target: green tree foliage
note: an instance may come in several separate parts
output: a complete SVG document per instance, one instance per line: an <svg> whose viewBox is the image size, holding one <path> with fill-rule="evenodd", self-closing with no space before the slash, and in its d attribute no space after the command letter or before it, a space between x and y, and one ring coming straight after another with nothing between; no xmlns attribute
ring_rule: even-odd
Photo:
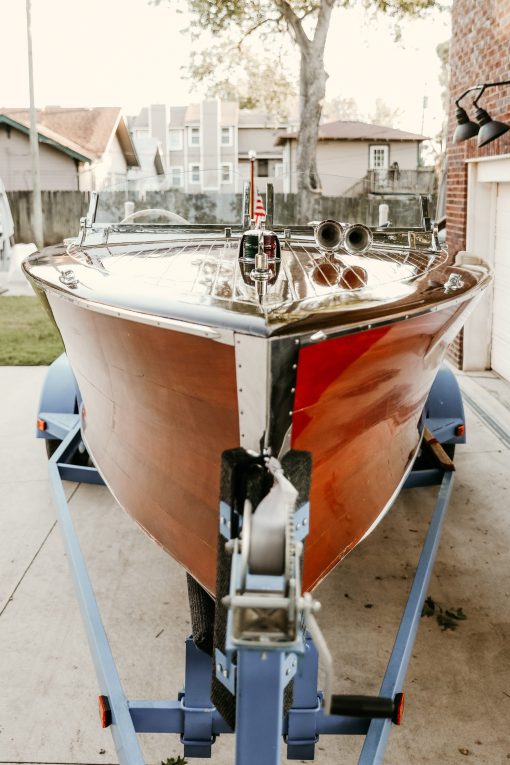
<svg viewBox="0 0 510 765"><path fill-rule="evenodd" d="M369 10L381 11L397 20L407 15L418 16L435 4L436 0L186 0L192 19L191 24L192 30L199 35L203 30L218 37L218 42L226 41L225 48L231 48L234 39L241 48L245 40L254 35L270 36L273 42L273 50L277 49L279 39L291 39L297 48L300 60L299 71L299 135L297 155L297 166L303 199L320 193L320 181L316 165L316 146L327 77L324 65L324 54L332 12L335 6L348 7L360 2ZM276 74L279 58L275 55L273 69ZM302 214L308 212L304 204ZM265 86L271 87L271 80ZM205 68L210 74L210 67Z"/></svg>
<svg viewBox="0 0 510 765"><path fill-rule="evenodd" d="M322 115L323 122L329 122L341 120L344 121L360 121L363 119L357 103L354 98L346 98L337 97L325 102L323 106Z"/></svg>
<svg viewBox="0 0 510 765"><path fill-rule="evenodd" d="M369 122L375 125L390 127L394 128L398 127L398 121L402 115L401 109L397 108L393 108L386 103L383 99L377 97L374 110L369 118Z"/></svg>
<svg viewBox="0 0 510 765"><path fill-rule="evenodd" d="M322 122L329 122L338 120L345 121L360 121L382 126L393 127L398 127L398 122L403 112L398 108L393 108L381 98L377 98L375 104L373 111L368 114L364 113L360 110L356 101L352 98L343 98L337 97L324 103L322 113Z"/></svg>
<svg viewBox="0 0 510 765"><path fill-rule="evenodd" d="M210 95L226 100L238 101L241 109L260 109L268 114L272 122L276 125L289 117L294 108L297 97L297 83L287 75L288 70L283 61L283 56L278 56L278 66L266 51L255 52L246 46L233 45L226 50L224 45L219 44L208 48L204 51L192 53L191 62L188 69L189 76L193 81L202 83Z"/></svg>

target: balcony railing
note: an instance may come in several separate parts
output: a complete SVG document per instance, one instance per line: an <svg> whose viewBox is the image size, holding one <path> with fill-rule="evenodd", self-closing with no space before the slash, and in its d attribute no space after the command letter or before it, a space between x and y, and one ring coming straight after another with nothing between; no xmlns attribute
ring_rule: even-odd
<svg viewBox="0 0 510 765"><path fill-rule="evenodd" d="M369 193L388 194L431 194L435 189L436 180L434 169L430 168L426 168L413 170L402 170L395 168L379 169L369 170L366 177L367 183L367 190Z"/></svg>

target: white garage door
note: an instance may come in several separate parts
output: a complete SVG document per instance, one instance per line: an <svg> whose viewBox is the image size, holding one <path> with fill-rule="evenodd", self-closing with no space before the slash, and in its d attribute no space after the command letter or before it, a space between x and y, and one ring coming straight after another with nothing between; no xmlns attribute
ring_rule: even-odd
<svg viewBox="0 0 510 765"><path fill-rule="evenodd" d="M498 188L496 212L495 249L494 282L494 294L491 365L494 370L510 382L510 183L499 183Z"/></svg>

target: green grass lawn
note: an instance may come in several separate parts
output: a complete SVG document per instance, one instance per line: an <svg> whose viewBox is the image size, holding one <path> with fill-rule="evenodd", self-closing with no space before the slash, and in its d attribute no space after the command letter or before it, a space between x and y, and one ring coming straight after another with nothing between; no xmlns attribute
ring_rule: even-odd
<svg viewBox="0 0 510 765"><path fill-rule="evenodd" d="M59 333L36 297L26 296L0 296L0 366L11 365L48 365L64 351Z"/></svg>

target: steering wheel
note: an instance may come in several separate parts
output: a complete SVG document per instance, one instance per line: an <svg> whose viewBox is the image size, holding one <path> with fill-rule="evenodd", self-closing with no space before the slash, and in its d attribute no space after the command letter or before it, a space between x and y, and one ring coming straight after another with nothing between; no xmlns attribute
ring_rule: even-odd
<svg viewBox="0 0 510 765"><path fill-rule="evenodd" d="M126 223L133 222L146 215L158 216L167 218L171 223L180 224L188 224L189 222L181 216L177 214L164 209L156 208L149 208L134 212L124 218L120 223Z"/></svg>

